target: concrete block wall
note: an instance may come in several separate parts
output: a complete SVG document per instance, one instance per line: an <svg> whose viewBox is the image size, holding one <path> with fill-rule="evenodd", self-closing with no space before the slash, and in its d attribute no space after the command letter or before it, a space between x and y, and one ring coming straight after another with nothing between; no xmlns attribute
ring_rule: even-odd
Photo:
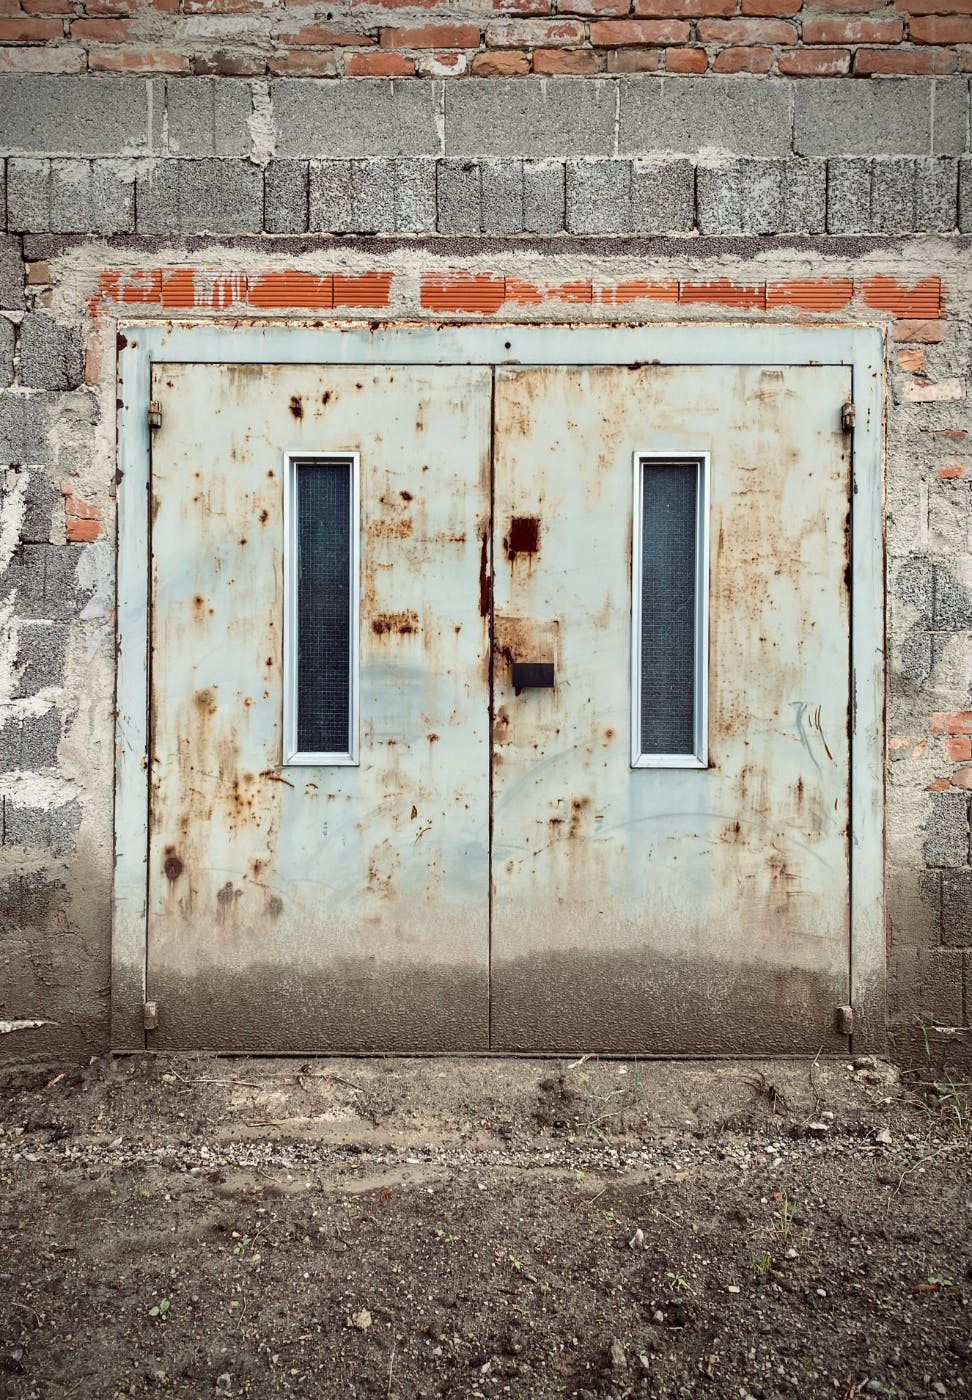
<svg viewBox="0 0 972 1400"><path fill-rule="evenodd" d="M972 793L972 449L968 411L972 323L972 164L969 80L957 74L876 80L630 75L603 63L602 76L387 80L264 76L287 15L281 7L239 8L229 14L158 10L152 37L178 21L197 47L189 67L220 46L263 55L257 76L157 77L122 72L89 76L0 72L0 1023L0 1053L78 1056L107 1046L112 832L115 331L132 319L451 322L502 321L877 324L887 345L888 761L888 1020L896 1053L960 1055L972 1016L970 797ZM128 39L109 43L94 32L49 45L128 52ZM101 12L131 35L149 18ZM371 10L356 5L348 21L359 35Z"/></svg>

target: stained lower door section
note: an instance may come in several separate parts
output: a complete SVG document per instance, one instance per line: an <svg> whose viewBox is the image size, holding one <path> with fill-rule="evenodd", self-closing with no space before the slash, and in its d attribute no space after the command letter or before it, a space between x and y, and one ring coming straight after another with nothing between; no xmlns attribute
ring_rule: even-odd
<svg viewBox="0 0 972 1400"><path fill-rule="evenodd" d="M162 365L154 370L152 397L160 403L162 426L153 434L151 500L151 756L147 995L157 1008L153 1047L283 1051L480 1049L488 1046L488 586L491 372L488 368Z"/></svg>
<svg viewBox="0 0 972 1400"><path fill-rule="evenodd" d="M492 1032L496 1049L655 1053L812 1052L846 1045L835 1026L835 1009L849 997L849 600L846 582L850 465L840 406L852 396L849 368L648 367L497 369L495 392Z"/></svg>

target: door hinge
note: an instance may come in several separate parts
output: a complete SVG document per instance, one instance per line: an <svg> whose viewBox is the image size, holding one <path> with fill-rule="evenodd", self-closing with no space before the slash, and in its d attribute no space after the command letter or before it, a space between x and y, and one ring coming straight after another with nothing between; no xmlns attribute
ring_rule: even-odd
<svg viewBox="0 0 972 1400"><path fill-rule="evenodd" d="M159 401L151 401L148 406L147 417L148 425L151 430L159 429L162 424L162 418L161 407Z"/></svg>
<svg viewBox="0 0 972 1400"><path fill-rule="evenodd" d="M851 400L842 404L841 415L841 421L843 432L849 432L854 429L856 420L856 406Z"/></svg>
<svg viewBox="0 0 972 1400"><path fill-rule="evenodd" d="M158 1022L157 1007L157 1001L146 1001L143 1006L143 1029L146 1031L154 1031L157 1027Z"/></svg>
<svg viewBox="0 0 972 1400"><path fill-rule="evenodd" d="M835 1008L835 1028L838 1034L850 1037L854 1032L854 1011L852 1005L842 1005Z"/></svg>

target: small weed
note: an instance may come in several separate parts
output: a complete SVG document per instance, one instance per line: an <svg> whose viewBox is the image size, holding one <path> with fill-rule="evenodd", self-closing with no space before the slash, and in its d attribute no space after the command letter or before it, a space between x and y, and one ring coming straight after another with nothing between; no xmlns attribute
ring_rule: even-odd
<svg viewBox="0 0 972 1400"><path fill-rule="evenodd" d="M576 1168L572 1169L572 1173L575 1185L580 1185L586 1180L586 1174L583 1170Z"/></svg>
<svg viewBox="0 0 972 1400"><path fill-rule="evenodd" d="M690 1291L688 1281L682 1273L668 1269L665 1276L670 1282L673 1288L682 1291Z"/></svg>
<svg viewBox="0 0 972 1400"><path fill-rule="evenodd" d="M251 1237L244 1234L233 1247L233 1254L237 1256L241 1256L252 1242Z"/></svg>
<svg viewBox="0 0 972 1400"><path fill-rule="evenodd" d="M170 1309L170 1301L165 1297L148 1309L148 1316L155 1319L164 1319L167 1315Z"/></svg>
<svg viewBox="0 0 972 1400"><path fill-rule="evenodd" d="M437 1239L445 1243L453 1243L459 1240L459 1235L454 1233L449 1233L438 1227L435 1232Z"/></svg>
<svg viewBox="0 0 972 1400"><path fill-rule="evenodd" d="M943 1288L952 1286L953 1282L950 1278L938 1274L930 1273L927 1277L927 1283L936 1288Z"/></svg>
<svg viewBox="0 0 972 1400"><path fill-rule="evenodd" d="M793 1221L796 1210L795 1204L790 1201L785 1189L782 1194L782 1202L777 1230L777 1234L783 1246L789 1246L791 1240Z"/></svg>
<svg viewBox="0 0 972 1400"><path fill-rule="evenodd" d="M507 1252L506 1257L505 1255L507 1261L516 1272L521 1272L523 1267L521 1260L511 1252Z"/></svg>
<svg viewBox="0 0 972 1400"><path fill-rule="evenodd" d="M764 1251L751 1257L750 1263L754 1273L761 1277L765 1277L769 1272L772 1266L772 1260L771 1256L768 1252Z"/></svg>
<svg viewBox="0 0 972 1400"><path fill-rule="evenodd" d="M4 1186L9 1186L13 1185L13 1177L9 1175L4 1174L0 1176L0 1183Z"/></svg>
<svg viewBox="0 0 972 1400"><path fill-rule="evenodd" d="M602 1217L608 1224L620 1226L624 1223L613 1209L608 1209L601 1212Z"/></svg>

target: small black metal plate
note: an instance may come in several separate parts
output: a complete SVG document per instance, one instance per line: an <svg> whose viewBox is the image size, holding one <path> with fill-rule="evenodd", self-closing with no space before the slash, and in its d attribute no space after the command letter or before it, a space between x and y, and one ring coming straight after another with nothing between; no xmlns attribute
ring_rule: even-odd
<svg viewBox="0 0 972 1400"><path fill-rule="evenodd" d="M512 678L514 689L519 690L530 688L554 688L554 664L549 662L514 662L512 669Z"/></svg>

